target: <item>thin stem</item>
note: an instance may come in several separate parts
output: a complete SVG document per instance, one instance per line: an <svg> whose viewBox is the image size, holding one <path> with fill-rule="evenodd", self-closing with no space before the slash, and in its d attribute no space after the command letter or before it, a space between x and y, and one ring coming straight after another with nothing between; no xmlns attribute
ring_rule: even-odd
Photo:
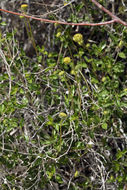
<svg viewBox="0 0 127 190"><path fill-rule="evenodd" d="M27 22L26 19L24 19L25 25L27 32L27 34L32 43L33 46L35 50L37 57L38 55L38 54L35 42L32 32L30 23L28 19L27 18ZM27 24L28 24L28 25L27 26ZM29 27L29 28L28 29L28 27Z"/></svg>
<svg viewBox="0 0 127 190"><path fill-rule="evenodd" d="M32 44L36 52L37 57L38 56L38 52L37 51L35 40L33 36L31 27L29 19L27 19L28 24L31 38Z"/></svg>

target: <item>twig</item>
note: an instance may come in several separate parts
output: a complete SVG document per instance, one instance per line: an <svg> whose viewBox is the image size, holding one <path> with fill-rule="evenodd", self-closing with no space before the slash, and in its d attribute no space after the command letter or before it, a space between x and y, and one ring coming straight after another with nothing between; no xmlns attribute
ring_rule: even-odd
<svg viewBox="0 0 127 190"><path fill-rule="evenodd" d="M122 20L118 17L116 16L108 10L105 8L99 3L95 0L91 0L96 6L104 12L105 12L110 16L117 22L127 27L127 23Z"/></svg>
<svg viewBox="0 0 127 190"><path fill-rule="evenodd" d="M8 75L9 81L9 88L8 97L10 100L11 89L12 85L11 84L11 74L10 65L9 65L3 52L1 48L0 50L0 55L3 60L4 61L6 70Z"/></svg>
<svg viewBox="0 0 127 190"><path fill-rule="evenodd" d="M23 16L30 19L30 18L36 20L41 21L47 23L55 23L65 25L70 25L74 26L72 25L79 26L97 26L111 24L115 22L118 22L122 24L127 27L127 23L126 23L117 17L112 20L104 22L96 23L86 23L88 22L84 23L86 22L80 23L71 23L60 21L58 21L46 19L35 17L20 13L6 10L4 9L0 9L0 11L15 15L22 16Z"/></svg>

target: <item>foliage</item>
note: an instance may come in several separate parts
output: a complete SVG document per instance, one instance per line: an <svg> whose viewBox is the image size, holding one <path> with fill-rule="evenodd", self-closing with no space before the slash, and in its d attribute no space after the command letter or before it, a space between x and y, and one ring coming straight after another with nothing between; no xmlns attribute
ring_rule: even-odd
<svg viewBox="0 0 127 190"><path fill-rule="evenodd" d="M126 131L127 119L127 80L126 65L127 43L127 29L119 24L112 26L105 26L93 28L88 27L82 28L77 32L70 26L63 26L59 25L55 26L54 45L55 49L51 52L47 50L44 46L37 46L38 55L32 58L27 57L22 49L18 47L18 43L15 39L15 32L0 35L1 49L4 55L0 60L2 64L0 76L0 146L1 154L0 161L1 167L0 171L1 179L1 189L52 189L67 189L71 190L90 189L123 189L127 180L126 169L127 171L127 149L126 145L127 141ZM82 2L80 5L75 3L73 8L74 12L70 16L68 20L74 22L79 19L78 15L86 5ZM96 10L91 10L90 14L84 16L90 19L96 12Z"/></svg>

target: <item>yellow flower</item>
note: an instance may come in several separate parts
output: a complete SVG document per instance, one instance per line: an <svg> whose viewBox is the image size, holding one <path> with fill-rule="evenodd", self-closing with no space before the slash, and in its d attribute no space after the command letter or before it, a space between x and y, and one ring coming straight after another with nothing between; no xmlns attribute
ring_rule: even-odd
<svg viewBox="0 0 127 190"><path fill-rule="evenodd" d="M28 7L28 5L26 4L22 4L21 7L22 10L26 11Z"/></svg>
<svg viewBox="0 0 127 190"><path fill-rule="evenodd" d="M59 76L65 75L63 74L66 72L62 71L60 73L59 71Z"/></svg>
<svg viewBox="0 0 127 190"><path fill-rule="evenodd" d="M90 43L87 43L86 46L86 48L89 48L90 47Z"/></svg>
<svg viewBox="0 0 127 190"><path fill-rule="evenodd" d="M76 75L76 71L75 70L71 70L71 74L74 75Z"/></svg>
<svg viewBox="0 0 127 190"><path fill-rule="evenodd" d="M60 112L59 115L60 118L63 118L67 116L67 114L63 112Z"/></svg>
<svg viewBox="0 0 127 190"><path fill-rule="evenodd" d="M81 45L83 44L83 35L79 33L75 34L73 37L73 41L77 42L80 46Z"/></svg>
<svg viewBox="0 0 127 190"><path fill-rule="evenodd" d="M124 92L127 92L127 88L126 89L125 87Z"/></svg>
<svg viewBox="0 0 127 190"><path fill-rule="evenodd" d="M25 17L21 15L19 16L21 20L22 19Z"/></svg>
<svg viewBox="0 0 127 190"><path fill-rule="evenodd" d="M107 111L104 111L103 114L106 115L110 112Z"/></svg>
<svg viewBox="0 0 127 190"><path fill-rule="evenodd" d="M79 171L76 171L74 175L75 178L79 176Z"/></svg>
<svg viewBox="0 0 127 190"><path fill-rule="evenodd" d="M71 61L70 57L65 57L63 60L63 61L65 64L69 64Z"/></svg>
<svg viewBox="0 0 127 190"><path fill-rule="evenodd" d="M66 2L64 2L64 6L65 6L69 3Z"/></svg>
<svg viewBox="0 0 127 190"><path fill-rule="evenodd" d="M58 32L56 35L57 39L58 38L61 36L61 32Z"/></svg>
<svg viewBox="0 0 127 190"><path fill-rule="evenodd" d="M103 77L102 80L102 82L105 82L106 81L106 77Z"/></svg>

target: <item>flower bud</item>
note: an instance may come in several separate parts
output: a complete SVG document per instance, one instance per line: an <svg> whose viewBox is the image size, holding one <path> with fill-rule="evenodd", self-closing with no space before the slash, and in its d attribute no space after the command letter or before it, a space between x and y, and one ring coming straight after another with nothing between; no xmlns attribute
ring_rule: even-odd
<svg viewBox="0 0 127 190"><path fill-rule="evenodd" d="M27 4L22 4L21 7L22 10L25 11L27 10L28 6Z"/></svg>
<svg viewBox="0 0 127 190"><path fill-rule="evenodd" d="M63 60L63 61L65 64L69 64L71 61L70 57L65 57Z"/></svg>
<svg viewBox="0 0 127 190"><path fill-rule="evenodd" d="M67 114L63 112L60 112L59 115L60 118L64 118L67 117Z"/></svg>
<svg viewBox="0 0 127 190"><path fill-rule="evenodd" d="M77 42L80 46L81 45L83 44L83 35L79 33L75 34L73 37L73 41Z"/></svg>

